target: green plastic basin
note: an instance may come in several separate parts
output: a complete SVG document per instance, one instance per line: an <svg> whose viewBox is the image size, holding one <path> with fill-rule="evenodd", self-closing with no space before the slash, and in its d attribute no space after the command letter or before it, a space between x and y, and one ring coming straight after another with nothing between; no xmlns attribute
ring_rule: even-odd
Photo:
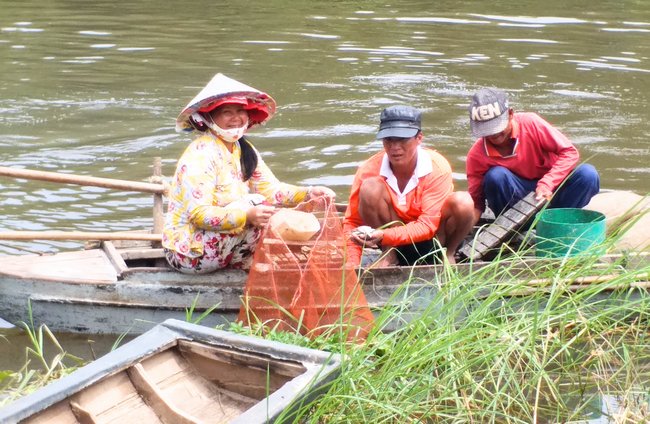
<svg viewBox="0 0 650 424"><path fill-rule="evenodd" d="M573 256L585 253L601 254L605 252L595 247L603 243L606 234L605 215L599 212L574 208L544 209L539 215L536 232L536 257L556 257Z"/></svg>

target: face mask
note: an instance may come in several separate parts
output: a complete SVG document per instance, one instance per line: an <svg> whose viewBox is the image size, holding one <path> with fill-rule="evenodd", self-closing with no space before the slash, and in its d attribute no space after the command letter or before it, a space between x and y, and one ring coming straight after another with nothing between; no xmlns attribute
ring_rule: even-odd
<svg viewBox="0 0 650 424"><path fill-rule="evenodd" d="M217 137L225 142L233 143L239 140L245 133L248 128L248 122L245 122L242 127L224 129L220 127L214 122L206 123L211 130L212 130Z"/></svg>
<svg viewBox="0 0 650 424"><path fill-rule="evenodd" d="M233 143L237 141L244 135L247 128L247 125L237 128L223 129L216 125L217 124L213 124L208 126L215 134L218 138L224 141L229 143Z"/></svg>

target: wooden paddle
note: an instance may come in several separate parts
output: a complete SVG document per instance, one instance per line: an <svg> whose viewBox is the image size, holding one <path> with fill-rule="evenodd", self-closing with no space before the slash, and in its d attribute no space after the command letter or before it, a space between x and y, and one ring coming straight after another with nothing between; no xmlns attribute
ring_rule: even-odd
<svg viewBox="0 0 650 424"><path fill-rule="evenodd" d="M144 240L160 243L163 224L163 209L162 196L166 194L167 187L161 183L149 183L78 175L36 170L22 169L0 166L0 176L44 181L48 182L100 187L121 190L154 193L154 201L153 214L154 224L152 233L118 232L42 231L16 231L0 232L0 240ZM153 172L155 178L161 179L161 159L157 157L154 161ZM347 205L338 203L336 207L338 212L344 212Z"/></svg>
<svg viewBox="0 0 650 424"><path fill-rule="evenodd" d="M107 232L101 233L72 231L68 232L58 231L20 231L0 232L0 240L145 240L154 242L154 247L158 247L160 243L164 217L163 208L163 197L167 189L163 183L149 183L60 173L54 172L12 168L0 166L0 176L44 181L48 182L100 187L120 190L150 193L154 194L153 217L153 233L119 232ZM155 179L162 180L161 165L161 158L155 157L153 167L153 174Z"/></svg>
<svg viewBox="0 0 650 424"><path fill-rule="evenodd" d="M0 176L5 176L23 179L28 179L52 182L70 184L101 187L129 191L136 191L157 194L165 194L165 188L163 184L139 182L105 178L60 173L56 172L40 171L7 167L0 166Z"/></svg>
<svg viewBox="0 0 650 424"><path fill-rule="evenodd" d="M95 232L73 231L8 231L6 232L0 232L0 240L142 240L147 241L160 242L162 237L160 233L134 232Z"/></svg>

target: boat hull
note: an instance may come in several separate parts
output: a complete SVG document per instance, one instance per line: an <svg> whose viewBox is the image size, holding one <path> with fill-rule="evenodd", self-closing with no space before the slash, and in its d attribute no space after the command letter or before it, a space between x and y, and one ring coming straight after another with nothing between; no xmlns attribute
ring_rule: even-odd
<svg viewBox="0 0 650 424"><path fill-rule="evenodd" d="M208 276L190 276L166 270L132 272L122 280L103 284L64 281L50 281L34 279L24 279L0 274L0 292L3 298L2 315L7 321L14 323L33 321L35 325L46 324L52 331L97 334L141 334L166 319L197 320L205 310L213 310L201 320L201 324L213 326L232 322L237 318L247 274L237 270L228 270ZM410 311L425 309L427 303L437 292L438 268L429 267L418 274L429 279L414 283L404 293L399 290L403 282L409 279L410 272L401 269L369 272L362 277L364 292L371 309L378 311L387 305L399 303L399 298L408 299ZM401 324L396 323L386 328L391 331Z"/></svg>
<svg viewBox="0 0 650 424"><path fill-rule="evenodd" d="M200 322L212 326L232 322L237 318L247 274L241 270L228 269L205 275L185 275L162 265L160 253L149 250L140 251L137 256L145 256L152 261L158 261L159 266L116 266L110 259L110 250L94 249L89 251L60 253L47 257L32 255L0 258L0 316L11 323L32 322L36 325L45 324L53 331L98 334L141 334L166 319L171 318L193 322L200 318L204 311L211 310ZM401 310L395 319L385 324L385 331L392 331L427 309L444 283L460 274L479 275L480 270L491 265L485 261L467 264L382 268L358 271L359 279L370 308L377 312L388 306ZM547 270L557 266L558 260L520 259L500 264L512 271L512 279L534 279L529 270ZM638 257L632 266L637 268L647 263L647 255ZM127 259L135 254L126 251L121 254ZM56 264L64 264L60 271ZM532 290L540 289L537 284Z"/></svg>

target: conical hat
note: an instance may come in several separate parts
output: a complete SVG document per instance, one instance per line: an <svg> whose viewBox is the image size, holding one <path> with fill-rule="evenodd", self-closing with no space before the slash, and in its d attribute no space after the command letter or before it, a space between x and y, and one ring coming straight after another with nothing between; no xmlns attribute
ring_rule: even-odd
<svg viewBox="0 0 650 424"><path fill-rule="evenodd" d="M267 121L274 115L276 107L276 103L269 95L254 88L239 82L218 72L212 79L187 105L178 116L176 120L176 131L191 131L195 129L189 122L190 115L196 112L208 112L222 104L229 103L234 103L243 104L249 115L249 128L254 125L261 124Z"/></svg>

